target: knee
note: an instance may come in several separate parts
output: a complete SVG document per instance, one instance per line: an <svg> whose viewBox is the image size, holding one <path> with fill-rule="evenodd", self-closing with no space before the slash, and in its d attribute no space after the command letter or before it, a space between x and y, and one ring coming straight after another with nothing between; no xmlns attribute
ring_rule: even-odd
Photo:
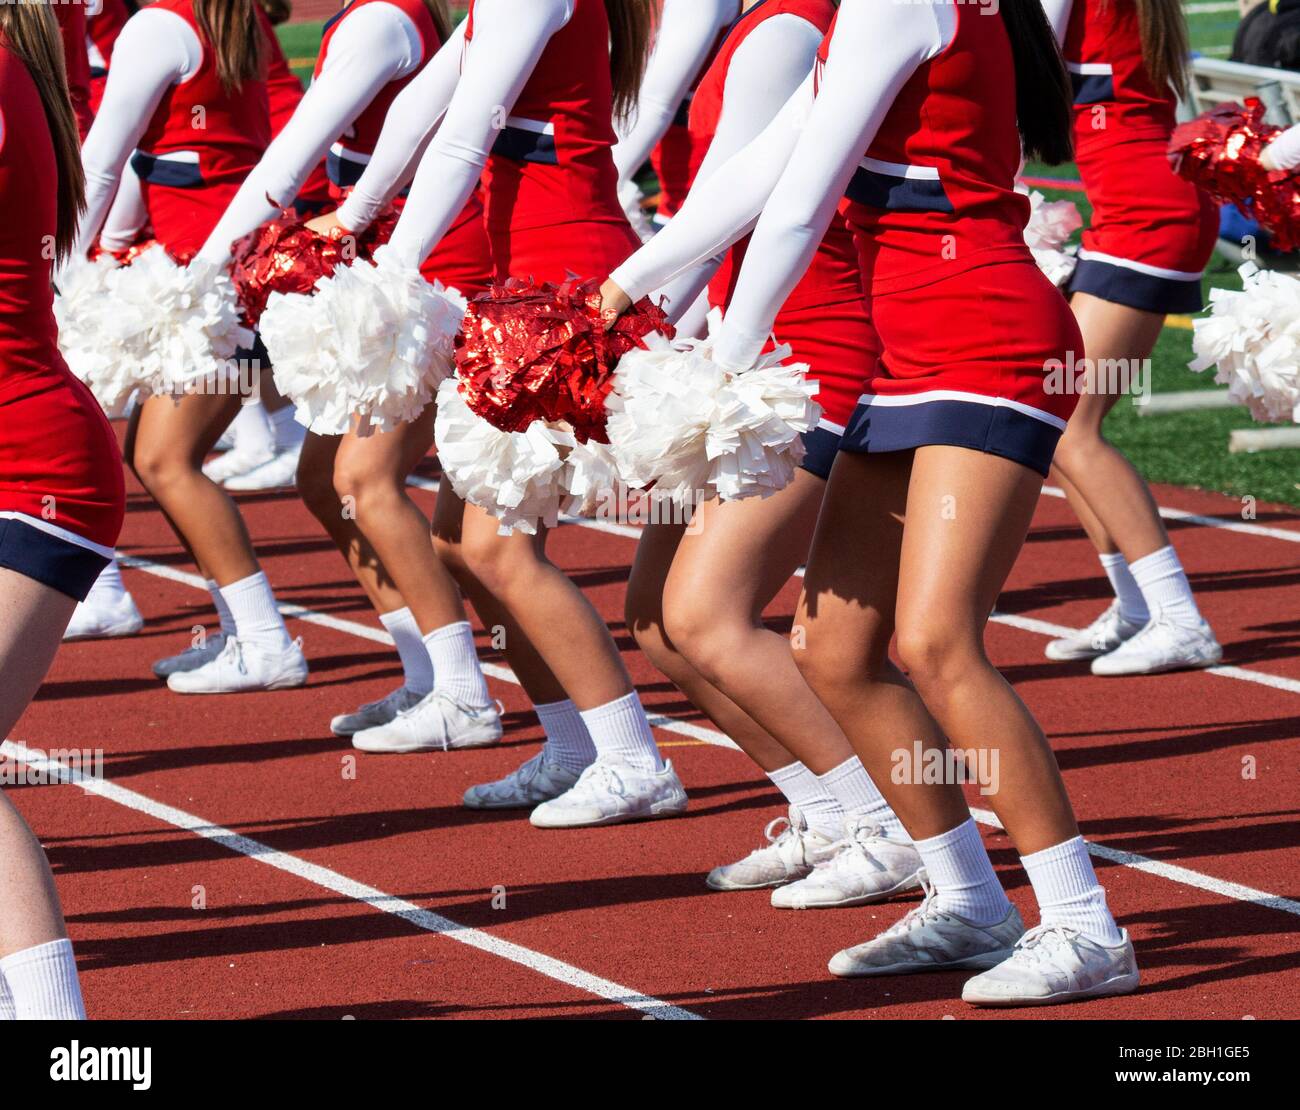
<svg viewBox="0 0 1300 1110"><path fill-rule="evenodd" d="M846 672L843 655L835 651L830 639L815 627L807 627L796 624L791 633L791 650L796 666L807 685L829 706L837 700L837 692L848 686L850 677ZM853 679L860 682L864 676L854 674Z"/></svg>
<svg viewBox="0 0 1300 1110"><path fill-rule="evenodd" d="M439 560L458 581L469 574L469 570L459 538L453 539L446 535L435 530L431 534L431 541L434 552Z"/></svg>
<svg viewBox="0 0 1300 1110"><path fill-rule="evenodd" d="M966 634L935 621L922 619L911 622L900 622L897 639L897 650L900 661L913 684L927 702L940 698L960 680L964 672L984 658L978 637Z"/></svg>
<svg viewBox="0 0 1300 1110"><path fill-rule="evenodd" d="M524 579L531 549L513 537L504 537L485 529L480 531L464 535L458 545L459 551L455 557L466 574L471 575L489 592L499 598L507 598Z"/></svg>
<svg viewBox="0 0 1300 1110"><path fill-rule="evenodd" d="M189 459L169 444L147 441L135 443L131 463L133 471L146 489L156 496L186 474L194 469Z"/></svg>
<svg viewBox="0 0 1300 1110"><path fill-rule="evenodd" d="M379 473L364 460L352 458L345 453L340 453L334 467L333 482L333 493L340 502L352 508L359 522L378 515L390 511L403 492L387 475Z"/></svg>
<svg viewBox="0 0 1300 1110"><path fill-rule="evenodd" d="M334 487L333 479L329 471L318 466L308 465L308 456L304 451L296 475L296 486L301 500L317 520L322 522L336 517L339 511L339 499Z"/></svg>
<svg viewBox="0 0 1300 1110"><path fill-rule="evenodd" d="M710 682L716 685L723 681L728 667L746 656L745 633L754 631L733 615L721 612L701 602L699 598L686 598L670 592L663 600L663 621L667 636L684 659Z"/></svg>

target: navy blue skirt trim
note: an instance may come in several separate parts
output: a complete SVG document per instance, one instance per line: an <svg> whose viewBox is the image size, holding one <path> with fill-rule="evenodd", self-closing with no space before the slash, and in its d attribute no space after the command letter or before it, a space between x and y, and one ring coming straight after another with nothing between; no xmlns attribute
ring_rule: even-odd
<svg viewBox="0 0 1300 1110"><path fill-rule="evenodd" d="M96 579L108 564L108 558L96 551L61 538L22 519L0 516L0 566L23 575L58 591L80 602L84 600Z"/></svg>

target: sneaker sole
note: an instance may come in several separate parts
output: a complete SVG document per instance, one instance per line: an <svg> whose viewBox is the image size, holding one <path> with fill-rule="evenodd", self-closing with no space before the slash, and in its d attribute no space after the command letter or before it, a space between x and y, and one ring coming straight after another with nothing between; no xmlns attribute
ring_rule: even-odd
<svg viewBox="0 0 1300 1110"><path fill-rule="evenodd" d="M1075 662L1096 659L1116 649L1099 650L1091 648L1084 648L1072 650L1057 649L1054 643L1049 643L1044 651L1045 657L1053 661L1068 662Z"/></svg>
<svg viewBox="0 0 1300 1110"><path fill-rule="evenodd" d="M832 901L802 901L798 904L772 903L774 908L796 910L848 908L878 903L920 886L918 871L888 890L866 895Z"/></svg>
<svg viewBox="0 0 1300 1110"><path fill-rule="evenodd" d="M705 877L705 884L709 889L720 892L735 892L765 890L777 888L799 880L806 876L794 875L779 879L758 883L747 884L733 882L723 879L716 882L711 875Z"/></svg>
<svg viewBox="0 0 1300 1110"><path fill-rule="evenodd" d="M1159 674L1210 668L1221 664L1222 657L1221 653L1218 657L1201 661L1178 661L1146 667L1121 670L1099 670L1093 667L1090 672L1097 677L1127 677Z"/></svg>
<svg viewBox="0 0 1300 1110"><path fill-rule="evenodd" d="M500 736L450 742L445 748L441 743L418 741L389 743L385 742L357 742L356 734L352 736L353 746L358 750L372 754L416 754L426 752L440 753L446 751L465 750L492 746L501 743Z"/></svg>
<svg viewBox="0 0 1300 1110"><path fill-rule="evenodd" d="M993 952L973 956L941 964L925 963L903 963L877 967L856 968L846 971L837 971L828 964L828 968L832 974L840 978L872 977L963 970L989 970L1008 959L1014 951L1013 946Z"/></svg>
<svg viewBox="0 0 1300 1110"><path fill-rule="evenodd" d="M482 802L472 801L462 796L462 805L466 808L479 811L499 811L532 809L562 795L556 794L550 797L533 800L513 800L502 802Z"/></svg>
<svg viewBox="0 0 1300 1110"><path fill-rule="evenodd" d="M540 822L536 820L536 810L530 817L530 823L538 828L555 829L589 828L675 817L685 812L687 808L686 798L678 802L655 803L648 811L631 814L619 814L606 816L587 821L551 822Z"/></svg>
<svg viewBox="0 0 1300 1110"><path fill-rule="evenodd" d="M132 621L99 629L94 631L69 635L65 634L62 642L81 642L104 639L124 638L139 634L143 630L144 624L143 619Z"/></svg>
<svg viewBox="0 0 1300 1110"><path fill-rule="evenodd" d="M1044 997L1010 998L1004 997L969 995L963 989L962 1000L973 1006L991 1008L1002 1008L1053 1005L1099 997L1116 996L1134 992L1139 984L1139 974L1136 970L1131 973L1113 977L1085 990L1060 992Z"/></svg>
<svg viewBox="0 0 1300 1110"><path fill-rule="evenodd" d="M176 693L184 695L208 695L265 692L300 688L306 684L308 675L304 674L300 677L295 676L287 678L278 679L268 684L246 687L219 689L178 689L168 681L168 689ZM187 671L179 673L192 673Z"/></svg>

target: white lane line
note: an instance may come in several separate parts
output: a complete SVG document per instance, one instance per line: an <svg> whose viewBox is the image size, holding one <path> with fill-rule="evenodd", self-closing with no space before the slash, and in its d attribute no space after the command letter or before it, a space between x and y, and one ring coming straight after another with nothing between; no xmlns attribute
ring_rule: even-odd
<svg viewBox="0 0 1300 1110"><path fill-rule="evenodd" d="M1227 898L1293 912L1289 907L1300 909L1300 903L1174 865L1162 863L1137 854L1088 842L1091 854L1197 889L1213 892ZM374 642L392 645L391 639L385 631L282 602L279 607L285 615ZM740 750L730 738L711 728L654 714L649 719L654 727L714 746ZM206 584L202 578L136 557L123 556L123 565L206 591ZM1036 634L1059 637L1077 630L1029 618L995 613L992 619ZM1300 683L1234 667L1216 667L1209 672L1253 682L1260 682L1300 694ZM520 684L508 667L484 664L485 673L507 683ZM1003 827L991 810L972 810L975 820L995 828Z"/></svg>
<svg viewBox="0 0 1300 1110"><path fill-rule="evenodd" d="M1181 866L1154 860L1135 853L1088 841L1087 845L1091 855L1148 874L1155 875L1176 883L1218 895L1226 899L1254 904L1262 907L1300 916L1300 902L1236 883L1206 875ZM993 811L972 808L972 814L979 822L1001 830L1003 826Z"/></svg>
<svg viewBox="0 0 1300 1110"><path fill-rule="evenodd" d="M226 849L403 920L421 930L436 934L508 961L592 995L662 1020L701 1020L701 1016L594 975L556 959L457 922L317 864L302 859L106 780L92 777L13 740L0 744L0 752L37 770L158 821L216 842Z"/></svg>
<svg viewBox="0 0 1300 1110"><path fill-rule="evenodd" d="M1300 530L1290 530L1251 523L1244 520L1236 520L1202 515L1162 506L1157 508L1161 517L1169 520L1249 535L1280 540L1300 544ZM1063 499L1067 496L1061 488L1045 485L1042 489L1043 495Z"/></svg>

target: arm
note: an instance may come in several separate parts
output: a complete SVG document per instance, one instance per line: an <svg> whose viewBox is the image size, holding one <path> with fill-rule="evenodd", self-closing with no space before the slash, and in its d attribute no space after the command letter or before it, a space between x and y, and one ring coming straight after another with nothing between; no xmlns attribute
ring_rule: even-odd
<svg viewBox="0 0 1300 1110"><path fill-rule="evenodd" d="M123 171L115 198L100 235L101 246L108 251L124 250L134 243L140 231L148 221L148 214L143 195L142 184L137 174L128 168Z"/></svg>
<svg viewBox="0 0 1300 1110"><path fill-rule="evenodd" d="M167 11L143 11L129 21L116 43L115 62L106 85L103 103L82 151L87 187L87 206L80 223L77 241L72 257L82 257L95 240L108 213L125 166L168 87L197 71L201 62L201 48L197 36L183 20Z"/></svg>
<svg viewBox="0 0 1300 1110"><path fill-rule="evenodd" d="M218 265L228 261L232 245L293 202L311 172L332 145L388 82L404 76L420 63L418 34L407 16L390 4L372 4L361 9L341 26L332 40L324 68L303 98L301 104L245 181L198 255Z"/></svg>
<svg viewBox="0 0 1300 1110"><path fill-rule="evenodd" d="M823 35L812 23L792 14L783 14L766 20L747 36L735 53L727 71L722 112L713 138L697 179L703 181L762 132L807 77L815 61ZM672 319L689 308L724 260L722 252L690 268L655 293L667 301L666 309Z"/></svg>
<svg viewBox="0 0 1300 1110"><path fill-rule="evenodd" d="M479 179L501 124L512 108L552 36L567 23L572 13L572 0L529 0L525 5L509 0L479 0L475 8L476 30L463 64L461 75L444 118L417 171L410 194L389 245L394 259L415 267L430 253L462 210Z"/></svg>
<svg viewBox="0 0 1300 1110"><path fill-rule="evenodd" d="M1059 43L1063 45L1068 27L1074 0L1042 0L1042 5Z"/></svg>
<svg viewBox="0 0 1300 1110"><path fill-rule="evenodd" d="M649 157L652 150L667 131L678 109L701 70L717 37L735 15L735 0L664 0L656 41L641 85L634 122L612 150L621 184L629 179Z"/></svg>

